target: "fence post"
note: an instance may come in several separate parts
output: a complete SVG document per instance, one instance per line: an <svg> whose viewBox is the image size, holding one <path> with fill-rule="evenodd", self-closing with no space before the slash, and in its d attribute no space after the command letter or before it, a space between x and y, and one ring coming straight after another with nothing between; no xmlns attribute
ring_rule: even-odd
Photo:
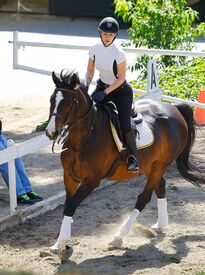
<svg viewBox="0 0 205 275"><path fill-rule="evenodd" d="M160 101L161 101L162 97L162 91L159 87L157 71L156 66L156 61L154 58L153 60L149 60L147 68L148 69L147 84L147 96L152 98L153 99Z"/></svg>
<svg viewBox="0 0 205 275"><path fill-rule="evenodd" d="M13 69L18 69L18 44L17 46L18 38L18 30L16 29L14 29L13 34Z"/></svg>
<svg viewBox="0 0 205 275"><path fill-rule="evenodd" d="M10 204L10 213L11 215L14 214L17 208L16 188L16 184L15 167L15 159L10 159L12 160L8 161L9 180L9 186ZM7 142L7 146L9 147L14 146L14 141L10 139Z"/></svg>

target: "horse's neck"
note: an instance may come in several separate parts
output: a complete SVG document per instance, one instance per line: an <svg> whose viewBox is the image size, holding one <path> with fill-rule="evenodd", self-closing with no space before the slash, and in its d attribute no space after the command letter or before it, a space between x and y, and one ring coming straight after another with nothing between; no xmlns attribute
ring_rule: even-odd
<svg viewBox="0 0 205 275"><path fill-rule="evenodd" d="M80 148L85 142L85 141L88 137L90 135L91 127L93 127L94 122L96 114L96 110L95 110L94 106L90 106L89 102L85 96L82 92L79 92L78 95L77 100L76 107L73 111L73 119L74 119L72 123L73 127L71 125L70 136L70 140L72 147L74 147L77 151L77 148Z"/></svg>
<svg viewBox="0 0 205 275"><path fill-rule="evenodd" d="M87 112L88 114L88 112L90 108L90 102L89 104L88 100L80 88L79 87L76 91L77 97L78 106L77 110L77 114L78 118L82 118Z"/></svg>
<svg viewBox="0 0 205 275"><path fill-rule="evenodd" d="M87 141L92 133L95 122L96 116L96 112L93 107L92 109L89 110L87 114L79 120L77 121L76 122L75 126L70 130L69 139L70 139L71 147L77 151L78 151L83 148L82 147L86 145Z"/></svg>

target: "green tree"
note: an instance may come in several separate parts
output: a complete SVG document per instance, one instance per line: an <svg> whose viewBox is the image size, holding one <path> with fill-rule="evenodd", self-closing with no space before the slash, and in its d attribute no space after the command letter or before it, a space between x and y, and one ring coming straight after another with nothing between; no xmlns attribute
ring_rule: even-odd
<svg viewBox="0 0 205 275"><path fill-rule="evenodd" d="M194 39L198 36L205 34L205 24L203 23L197 26L192 26L199 14L188 6L186 0L114 0L115 6L115 12L117 15L122 17L123 21L127 22L131 25L128 30L131 42L135 47L139 47L143 46L149 48L179 50L190 50L193 46ZM186 59L182 57L162 56L158 58L158 63L161 67L165 67L179 63L183 64ZM154 57L143 55L137 57L136 63L132 66L131 70L140 70L144 71L143 78L146 78L146 65L149 59Z"/></svg>

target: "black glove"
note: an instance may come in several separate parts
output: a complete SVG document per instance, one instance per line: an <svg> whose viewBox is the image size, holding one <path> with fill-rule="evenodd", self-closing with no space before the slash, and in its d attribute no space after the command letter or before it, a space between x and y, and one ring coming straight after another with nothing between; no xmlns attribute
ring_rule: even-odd
<svg viewBox="0 0 205 275"><path fill-rule="evenodd" d="M0 135L2 132L2 121L0 119Z"/></svg>
<svg viewBox="0 0 205 275"><path fill-rule="evenodd" d="M104 90L98 90L94 92L91 96L93 100L97 103L104 102L105 100L106 95Z"/></svg>

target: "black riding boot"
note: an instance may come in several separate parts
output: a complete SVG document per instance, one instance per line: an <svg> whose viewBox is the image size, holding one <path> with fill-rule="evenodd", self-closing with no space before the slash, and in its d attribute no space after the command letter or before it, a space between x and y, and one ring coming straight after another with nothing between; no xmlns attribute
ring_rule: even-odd
<svg viewBox="0 0 205 275"><path fill-rule="evenodd" d="M136 159L137 153L137 149L135 137L133 130L131 130L125 134L125 138L126 144L130 153L130 154L127 159L127 168L129 172L136 173L139 171L139 166L137 158Z"/></svg>

